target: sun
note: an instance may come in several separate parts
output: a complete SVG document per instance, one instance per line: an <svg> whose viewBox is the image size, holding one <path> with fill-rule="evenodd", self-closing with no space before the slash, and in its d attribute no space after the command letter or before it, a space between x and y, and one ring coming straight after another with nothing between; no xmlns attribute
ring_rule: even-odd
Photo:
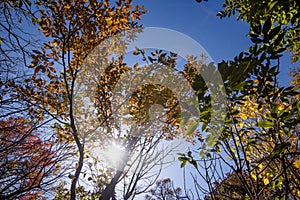
<svg viewBox="0 0 300 200"><path fill-rule="evenodd" d="M104 156L106 159L108 165L114 168L118 168L124 165L125 163L126 152L125 147L124 147L120 145L115 143L116 142L112 142L107 144L105 149L104 152Z"/></svg>
<svg viewBox="0 0 300 200"><path fill-rule="evenodd" d="M106 141L106 143L98 142L92 142L88 147L88 151L104 164L104 167L112 169L121 170L123 170L125 166L128 161L128 154L126 150L125 146L124 146L120 144L115 141Z"/></svg>

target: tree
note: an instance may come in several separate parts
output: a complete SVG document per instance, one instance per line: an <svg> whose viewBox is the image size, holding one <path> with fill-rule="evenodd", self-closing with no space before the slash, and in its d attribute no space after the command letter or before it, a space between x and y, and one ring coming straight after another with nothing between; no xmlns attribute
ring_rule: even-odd
<svg viewBox="0 0 300 200"><path fill-rule="evenodd" d="M29 61L32 49L39 43L31 35L23 29L22 22L30 22L32 28L36 22L36 17L30 1L8 1L1 2L0 11L1 9L0 24L1 28L0 47L1 54L0 65L0 132L1 181L0 192L1 199L18 199L44 197L45 191L49 189L55 184L56 180L63 176L66 167L60 165L60 162L68 158L68 148L65 143L59 144L55 143L55 136L49 131L47 135L42 134L45 129L50 130L44 125L48 124L51 119L43 120L43 116L38 116L32 113L30 114L30 109L27 105L26 97L20 94L18 88L30 74L26 67ZM24 116L31 116L25 118Z"/></svg>
<svg viewBox="0 0 300 200"><path fill-rule="evenodd" d="M54 130L57 145L67 144L70 148L74 139L79 152L79 161L74 174L70 174L71 180L70 199L75 199L76 193L76 184L82 169L85 152L84 143L84 133L79 133L75 124L74 115L73 99L76 76L84 59L94 47L98 45L109 37L138 26L135 20L139 19L144 10L138 6L133 9L131 1L120 1L116 2L115 7L111 6L109 1L103 1L99 2L93 1L46 1L42 2L38 1L33 2L27 1L6 1L1 3L1 10L4 14L1 23L4 33L1 37L1 49L6 57L2 60L8 67L13 72L10 67L17 67L9 52L13 52L16 55L20 54L23 59L19 64L17 71L25 70L26 72L20 80L15 79L9 75L8 78L1 80L1 99L6 98L3 102L7 102L2 108L4 110L11 101L11 105L17 107L16 111L6 113L1 117L4 118L10 115L20 115L22 111L26 111L28 118L37 123L37 127L45 128L42 135ZM31 46L32 42L24 36L27 36L15 21L17 17L19 24L25 18L32 21L33 26L38 29L44 36L45 41L42 45L36 46ZM29 145L33 151L40 146ZM16 106L17 102L13 100L18 99L22 106ZM14 97L12 100L6 97ZM49 129L49 124L53 129ZM74 150L69 149L74 154ZM15 30L11 27L17 27ZM6 157L7 153L2 155ZM31 6L35 6L34 10Z"/></svg>
<svg viewBox="0 0 300 200"><path fill-rule="evenodd" d="M146 195L145 199L150 200L170 200L183 199L187 199L189 198L185 198L182 193L183 193L182 189L178 187L176 189L174 186L173 182L168 178L165 179L157 181L155 187L150 190L149 192L150 193Z"/></svg>
<svg viewBox="0 0 300 200"><path fill-rule="evenodd" d="M145 189L137 188L138 183L143 184L143 180L150 168L161 163L162 159L158 152L154 152L158 143L164 139L170 140L178 136L178 127L180 120L178 116L178 101L174 96L171 91L162 86L149 84L137 88L129 99L129 107L125 108L125 112L129 112L133 119L124 120L122 124L117 123L118 118L122 118L125 114L114 111L112 104L117 102L120 105L124 105L123 100L129 98L122 96L123 90L118 90L114 91L117 82L123 77L126 72L133 73L134 71L128 66L118 61L105 69L105 72L95 78L99 84L96 84L96 106L98 113L96 120L100 121L106 129L103 134L95 133L99 134L95 138L101 137L98 144L107 143L111 140L121 143L125 150L130 155L124 158L124 162L119 167L113 176L112 180L104 189L101 193L102 196L114 196L114 192L117 185L123 177L127 178L129 176L128 180L124 180L125 184L123 184L125 190L122 197L125 199L132 198L137 194L142 193ZM177 57L172 53L169 54L161 52L153 53L153 57L145 58L145 62L149 62L159 65L172 62ZM169 110L165 116L160 116L156 119L150 119L149 114L150 107L156 104L158 104ZM89 124L82 124L81 130L86 130L99 128L95 121ZM127 174L127 168L124 164L128 165L131 169L136 163L138 166L133 174ZM99 72L95 71L87 70L83 77L91 77ZM129 159L136 151L140 156L134 163ZM143 66L141 68L143 76L147 75L150 72ZM154 181L147 180L146 189L155 181L158 175L155 175ZM140 54L144 57L145 51L137 49L136 55ZM85 89L91 82L90 80L82 84ZM111 97L119 91L121 98ZM166 123L158 123L161 119L166 119ZM122 126L128 127L125 131L120 130ZM99 55L98 51L94 58L96 61ZM158 69L154 67L154 69L149 71L153 73ZM125 77L131 77L135 74L130 74ZM170 152L163 152L164 156ZM93 60L88 60L88 62L93 62ZM131 90L130 86L126 89ZM109 117L112 112L114 115ZM136 122L139 126L137 129Z"/></svg>
<svg viewBox="0 0 300 200"><path fill-rule="evenodd" d="M92 135L86 135L90 132L80 128L81 124L77 123L75 113L76 110L73 104L75 89L74 85L84 59L94 47L104 40L109 36L114 36L116 33L136 27L136 23L133 23L134 17L138 18L143 11L138 6L130 11L132 5L130 1L121 1L117 2L117 8L109 8L108 0L103 3L93 2L89 5L83 2L70 3L54 2L49 1L44 3L37 2L37 5L45 7L45 10L40 10L40 17L38 21L39 28L47 38L51 36L51 41L46 43L40 50L34 50L31 56L33 60L29 67L34 69L34 73L31 79L26 79L26 85L18 86L18 90L28 99L28 104L31 113L42 117L49 116L55 119L58 123L53 124L57 135L60 141L67 141L71 143L74 138L79 152L79 161L76 167L75 174L70 174L71 181L70 198L74 199L76 195L76 190L78 194L82 187L75 188L84 165L85 151L85 140ZM123 168L112 175L112 180L108 183L104 189L95 193L102 199L107 199L114 196L116 184L124 172ZM131 151L137 148L137 138L128 136L126 150ZM111 116L104 115L109 109L101 105L97 108L102 109L103 120L106 124ZM53 67L55 63L61 66L62 71L59 76L56 72L57 66ZM117 67L125 66L120 58L114 65ZM92 126L89 124L84 126L91 130ZM69 26L59 26L57 25L68 24ZM99 90L105 87L101 84ZM105 126L111 128L109 123ZM110 131L105 137L109 137ZM108 22L99 21L104 19ZM97 19L104 14L105 16ZM101 117L96 120L102 120ZM73 9L72 13L69 8Z"/></svg>
<svg viewBox="0 0 300 200"><path fill-rule="evenodd" d="M0 62L0 99L1 119L19 113L26 112L27 109L20 95L14 89L13 85L23 83L26 78L26 70L25 66L28 64L32 48L34 48L37 42L29 33L24 31L21 26L21 22L34 21L36 19L31 7L31 3L28 1L8 1L10 0L1 2L0 30L1 34L0 41L0 49L1 53ZM33 24L29 27L33 28Z"/></svg>
<svg viewBox="0 0 300 200"><path fill-rule="evenodd" d="M298 36L291 34L297 32L299 13L299 3L295 1L272 1L268 2L244 1L225 1L223 10L217 15L224 17L233 15L249 24L250 28L249 37L253 43L248 52L243 52L236 56L233 61L219 63L218 68L225 83L227 98L226 104L227 110L226 122L219 139L212 152L198 160L198 165L195 165L195 158L183 155L180 159L186 160L195 166L201 177L207 182L209 191L206 198L211 199L226 199L230 198L245 199L263 199L267 198L274 199L295 199L299 198L298 187L300 179L298 170L299 150L299 117L298 106L299 88L297 84L297 73L293 73L296 81L292 81L292 87L283 87L278 84L278 76L282 52L289 49L293 54L293 63L298 59L296 50L299 42ZM201 176L198 166L204 166L206 174ZM227 166L231 171L225 176L223 165ZM225 188L229 187L235 187L234 191ZM257 9L259 12L253 11Z"/></svg>
<svg viewBox="0 0 300 200"><path fill-rule="evenodd" d="M45 135L50 131L54 131L57 145L67 145L70 149L70 154L79 159L74 166L70 166L68 170L71 184L63 181L52 186L57 193L55 198L67 198L74 199L78 196L82 198L98 198L103 199L116 198L116 186L123 178L125 183L123 198L127 199L147 189L149 185L136 189L138 181L142 180L151 167L162 162L161 158L157 156L158 152L153 152L161 138L172 139L177 133L179 120L178 103L171 92L166 88L155 85L148 85L143 88L139 88L132 97L131 114L137 119L145 119L142 124L149 134L145 137L135 136L134 127L125 135L117 135L119 127L115 124L110 112L111 108L111 93L116 83L124 73L130 69L123 61L121 57L109 64L104 62L106 71L93 81L89 75L98 73L94 68L84 69L83 65L92 63L94 59L86 58L100 45L105 48L113 44L113 38L121 34L125 39L115 43L114 50L109 50L108 54L118 51L122 51L121 47L132 38L130 30L140 28L136 22L145 11L141 6L133 7L131 1L121 0L112 5L107 1L51 1L37 2L22 1L16 2L7 0L4 5L4 11L14 12L13 16L20 13L32 21L34 27L38 29L44 36L42 45L32 46L28 49L23 49L31 42L26 40L24 45L17 42L22 38L23 34L15 30L6 30L7 38L0 38L3 43L11 42L4 51L8 53L17 43L18 49L14 49L15 53L26 55L20 65L19 69L25 69L24 77L18 81L11 79L5 82L2 98L8 94L12 97L16 97L22 104L23 109L31 120L38 123L37 127L44 128L43 132L38 134ZM108 138L124 144L124 148L129 154L119 169L112 170L102 166L100 173L94 173L91 168L97 168L97 159L92 157L86 152L88 145L86 141L92 139L96 134L100 135L100 144L106 143ZM77 98L77 86L81 84L80 80L89 82L98 81L95 102L92 108L98 111L97 118L82 116L90 114L83 105L84 99ZM139 110L142 106L148 108L155 104L159 104L171 110L167 115L167 125L159 132L154 132L149 125L149 110L145 109ZM139 155L136 159L137 167L131 178L127 179L128 173L125 166L135 164L129 161L129 156L138 151ZM157 58L159 63L165 64L174 62L175 53L168 57L160 52ZM159 102L151 102L157 98L153 98L143 91L160 91L155 96L163 96ZM83 186L85 180L95 183L92 192ZM106 62L108 55L100 52L97 56L103 56ZM22 114L18 111L2 116L4 118L9 115ZM15 22L5 20L8 28ZM148 180L150 185L155 182L157 174L152 181ZM91 176L87 176L87 169L90 169ZM65 162L76 162L72 159ZM34 150L37 146L29 146ZM9 40L11 36L16 40ZM11 62L12 67L16 64ZM140 94L144 97L139 99ZM18 18L20 22L24 19ZM70 191L66 189L69 185ZM36 7L31 10L32 6ZM9 5L10 9L6 9ZM156 124L152 122L152 126Z"/></svg>
<svg viewBox="0 0 300 200"><path fill-rule="evenodd" d="M75 109L73 104L74 100L75 85L80 68L86 56L98 45L106 39L119 33L137 27L137 23L133 20L139 19L144 10L138 6L133 9L131 1L117 1L115 7L110 6L110 1L105 1L101 2L93 1L88 2L82 1L71 2L69 1L55 1L37 2L37 5L41 7L38 25L43 34L50 39L40 50L34 50L30 67L35 70L32 79L27 80L27 85L35 89L28 93L26 86L19 89L29 97L31 105L37 108L37 113L46 113L55 118L59 122L56 124L57 130L57 135L64 141L75 142L79 153L78 162L74 172L70 176L71 180L70 199L76 199L76 186L84 165L85 151L85 141L87 133L82 130L79 130L75 120ZM104 190L101 198L107 199L114 193L110 191L108 193ZM56 69L61 69L61 72L57 73Z"/></svg>
<svg viewBox="0 0 300 200"><path fill-rule="evenodd" d="M0 172L1 176L0 187L0 195L1 199L34 198L41 196L44 190L50 187L55 181L61 177L61 169L64 168L58 164L65 158L64 147L55 145L51 139L42 139L40 134L35 128L33 123L29 123L25 118L21 117L18 118L10 118L5 121L0 120L0 131L1 129L0 145L1 155L0 153L1 163L0 162L1 168Z"/></svg>
<svg viewBox="0 0 300 200"><path fill-rule="evenodd" d="M218 14L221 18L233 16L240 20L246 21L250 25L251 33L257 34L261 36L264 36L262 40L256 37L254 37L258 39L251 39L259 43L267 41L273 37L277 35L280 37L284 37L288 49L293 56L292 61L295 63L299 58L299 24L298 20L300 16L299 15L299 8L300 6L299 1L295 0L284 1L274 0L266 2L256 1L244 0L239 2L233 1L225 1L223 5L224 10L219 12ZM280 28L275 29L270 35L266 34L267 29L259 29L262 23L268 25L265 27L276 24L283 27L282 30L286 31L286 34L280 36L277 31L280 31ZM279 42L277 46L280 48Z"/></svg>

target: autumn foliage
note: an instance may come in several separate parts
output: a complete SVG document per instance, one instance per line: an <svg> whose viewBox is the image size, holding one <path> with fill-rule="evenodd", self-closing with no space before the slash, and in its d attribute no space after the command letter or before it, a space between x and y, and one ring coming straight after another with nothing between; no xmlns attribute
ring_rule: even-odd
<svg viewBox="0 0 300 200"><path fill-rule="evenodd" d="M222 18L233 16L249 24L249 38L252 42L250 47L229 61L222 61L215 67L213 63L207 63L204 54L200 59L193 55L188 56L181 72L176 69L177 53L159 50L151 52L137 47L131 56L135 56L143 61L143 65L126 63L122 55L124 48L143 29L139 22L146 11L143 7L130 0L109 1L83 0L47 0L43 1L15 0L5 0L0 3L0 51L0 199L98 199L102 200L115 199L120 196L125 199L132 199L139 194L148 193L147 199L172 199L191 198L191 193L175 187L170 179L157 180L158 174L152 179L147 174L153 166L162 162L155 151L158 143L172 140L180 135L180 129L184 124L179 99L171 89L156 83L139 86L128 99L129 105L118 114L112 109L113 105L121 102L126 98L113 99L115 90L120 80L134 84L145 78L141 76L130 82L136 71L154 66L156 71L164 66L168 66L187 80L197 98L196 102L200 111L199 120L189 126L187 140L198 146L194 151L183 152L178 155L182 168L190 164L208 186L202 188L195 178L196 192L202 191L207 199L300 199L300 170L299 124L300 120L299 85L299 68L291 72L292 80L289 86L281 86L278 80L282 56L289 52L292 56L292 62L299 61L299 1L294 0L261 2L257 0L224 1L223 10L217 14ZM104 165L106 161L95 157L88 151L90 146L105 145L109 141L121 145L128 154L122 158L124 162L117 167L111 168ZM226 97L220 103L225 112L213 115L213 98L222 99L221 95L211 91L212 86L219 91L226 90ZM200 73L209 68L212 69L212 78L219 72L224 82L220 85L206 82ZM165 115L158 119L165 124L152 123L150 108L157 104L167 111ZM32 40L31 34L23 31L24 21L30 25L29 29L38 32L38 37ZM134 135L132 123L144 128L141 135ZM116 123L125 113L131 116L122 126ZM129 161L135 152L139 152L135 165ZM206 139L202 133L214 132L218 133ZM95 84L94 91L86 90L91 84ZM123 182L123 191L118 193L118 188ZM136 167L131 174L126 169ZM115 59L109 59L113 54L117 55ZM166 74L157 77L164 80ZM121 97L124 89L118 91ZM212 123L220 121L220 126ZM122 132L123 127L129 128Z"/></svg>
<svg viewBox="0 0 300 200"><path fill-rule="evenodd" d="M36 130L31 128L34 126L28 122L24 117L20 117L18 118L9 118L5 121L1 120L0 123L1 136L0 141L0 148L1 152L0 156L1 164L1 169L0 196L2 199L21 198L32 198L40 196L41 189L44 184L43 179L45 178L49 178L49 172L56 174L56 169L54 169L56 160L56 154L52 149L53 143L42 139L40 133Z"/></svg>

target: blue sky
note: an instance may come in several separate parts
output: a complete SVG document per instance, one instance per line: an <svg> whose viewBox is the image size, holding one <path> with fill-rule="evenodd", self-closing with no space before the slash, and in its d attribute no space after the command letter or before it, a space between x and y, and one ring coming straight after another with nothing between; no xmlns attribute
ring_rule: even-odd
<svg viewBox="0 0 300 200"><path fill-rule="evenodd" d="M198 3L194 0L138 0L134 2L140 5L144 5L149 12L142 16L142 20L141 23L146 27L159 27L171 29L182 33L192 38L202 45L216 63L217 63L223 60L228 60L232 59L242 51L246 51L251 44L251 42L247 35L249 28L245 22L237 21L234 17L221 19L215 15L222 9L223 0L211 0L207 2ZM281 73L279 77L280 84L286 85L289 81L290 61L290 57L287 56L282 59Z"/></svg>
<svg viewBox="0 0 300 200"><path fill-rule="evenodd" d="M220 20L215 14L222 9L222 1L216 1L204 2L200 4L193 0L168 0L160 1L156 0L152 1L138 0L137 2L145 6L145 7L149 12L142 17L142 24L147 27L150 26L167 28L178 31L191 37L201 44L213 58L216 62L233 57L250 45L250 40L247 39L246 35L248 31L248 26L243 22L238 22L234 19L226 19Z"/></svg>

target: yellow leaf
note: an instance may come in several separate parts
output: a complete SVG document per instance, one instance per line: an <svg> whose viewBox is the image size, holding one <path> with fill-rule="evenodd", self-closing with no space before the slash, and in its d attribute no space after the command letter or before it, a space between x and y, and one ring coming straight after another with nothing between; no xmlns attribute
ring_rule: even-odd
<svg viewBox="0 0 300 200"><path fill-rule="evenodd" d="M229 156L226 156L227 161L228 160L231 160Z"/></svg>
<svg viewBox="0 0 300 200"><path fill-rule="evenodd" d="M296 161L292 164L297 168L300 169L300 159Z"/></svg>
<svg viewBox="0 0 300 200"><path fill-rule="evenodd" d="M264 82L268 85L272 85L272 82L268 81Z"/></svg>
<svg viewBox="0 0 300 200"><path fill-rule="evenodd" d="M50 111L49 109L50 113L54 113L54 109L51 105L50 107Z"/></svg>
<svg viewBox="0 0 300 200"><path fill-rule="evenodd" d="M44 31L43 33L46 37L50 36L50 32L48 31Z"/></svg>
<svg viewBox="0 0 300 200"><path fill-rule="evenodd" d="M53 46L56 47L58 46L58 42L56 40L54 43L53 41Z"/></svg>
<svg viewBox="0 0 300 200"><path fill-rule="evenodd" d="M264 184L265 185L269 184L269 182L268 178L264 178L263 180Z"/></svg>
<svg viewBox="0 0 300 200"><path fill-rule="evenodd" d="M104 7L108 7L109 5L110 4L106 1L104 1Z"/></svg>
<svg viewBox="0 0 300 200"><path fill-rule="evenodd" d="M280 111L285 109L285 106L281 104L278 106L278 110Z"/></svg>
<svg viewBox="0 0 300 200"><path fill-rule="evenodd" d="M248 117L246 114L242 113L240 113L239 116L242 120L246 120Z"/></svg>
<svg viewBox="0 0 300 200"><path fill-rule="evenodd" d="M251 177L255 180L257 180L257 177L253 174L251 174Z"/></svg>
<svg viewBox="0 0 300 200"><path fill-rule="evenodd" d="M254 150L253 146L252 148L251 146L249 149L250 154L253 154Z"/></svg>

